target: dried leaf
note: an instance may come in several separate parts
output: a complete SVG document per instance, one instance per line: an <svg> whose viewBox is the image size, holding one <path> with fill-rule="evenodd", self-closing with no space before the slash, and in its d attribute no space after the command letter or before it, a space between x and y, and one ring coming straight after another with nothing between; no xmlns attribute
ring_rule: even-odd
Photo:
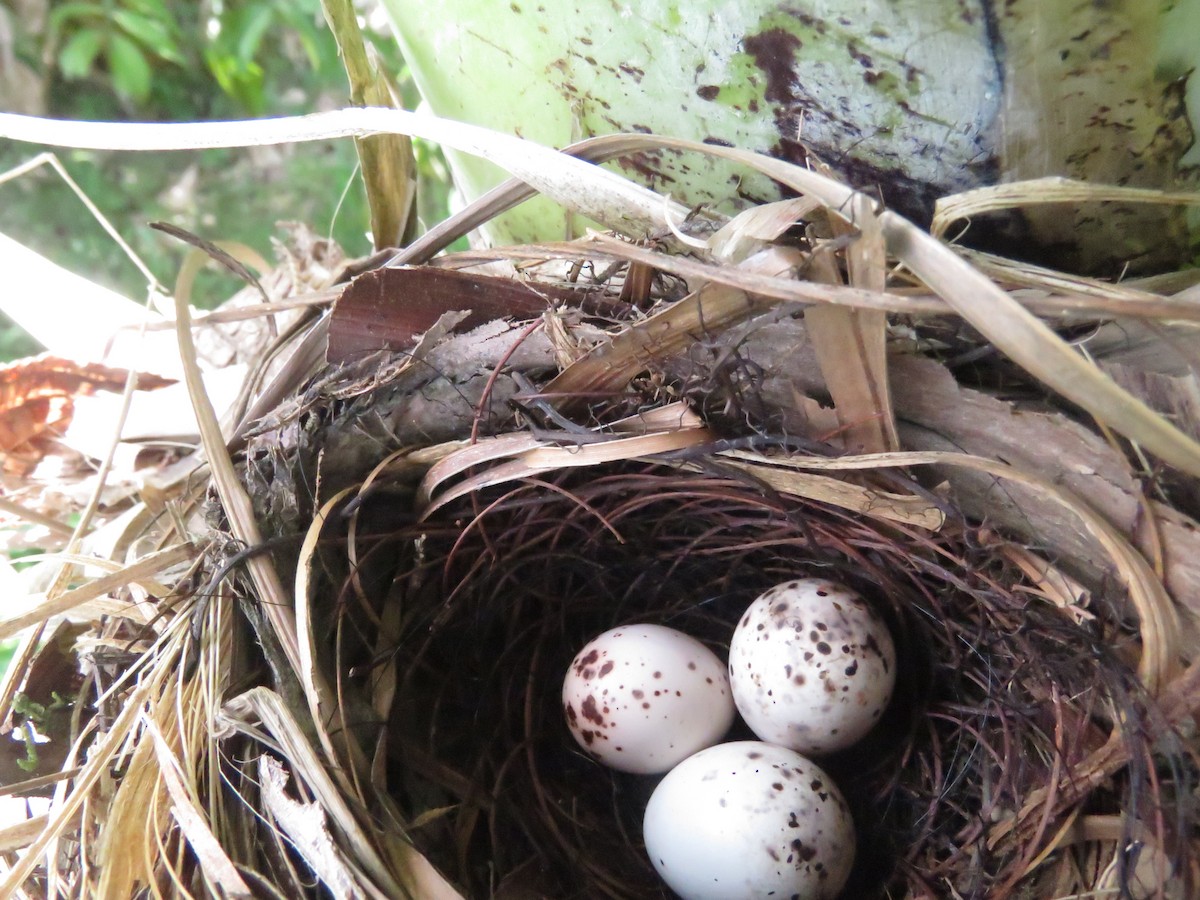
<svg viewBox="0 0 1200 900"><path fill-rule="evenodd" d="M688 427L672 431L658 432L571 446L553 446L541 441L538 446L525 449L512 462L500 464L465 480L435 497L431 496L434 486L422 483L418 498L431 497L422 515L428 516L453 500L484 488L558 469L595 466L603 463L650 457L660 454L669 453L712 442L716 436L703 427ZM570 436L564 436L565 441L571 440Z"/></svg>
<svg viewBox="0 0 1200 900"><path fill-rule="evenodd" d="M1060 177L1046 177L982 187L941 198L936 203L930 231L934 237L942 237L954 222L988 212L1058 203L1076 203L1102 201L1130 203L1170 205L1200 205L1200 192L1167 191L1091 183Z"/></svg>
<svg viewBox="0 0 1200 900"><path fill-rule="evenodd" d="M273 757L264 753L258 759L259 783L265 810L286 834L292 846L318 878L335 897L361 900L364 896L346 859L333 842L326 825L325 813L317 802L303 803L294 800L285 792L288 778L281 763Z"/></svg>
<svg viewBox="0 0 1200 900"><path fill-rule="evenodd" d="M798 197L751 207L741 212L718 230L707 242L709 252L717 259L731 263L738 263L766 248L767 244L779 238L785 231L823 206L819 201L811 197Z"/></svg>
<svg viewBox="0 0 1200 900"><path fill-rule="evenodd" d="M886 347L887 329L886 314L880 311L851 309L830 305L814 307L806 312L805 318L822 373L843 430L841 437L845 447L852 452L885 452L899 447L888 381ZM855 195L855 202L830 218L833 234L852 239L846 251L851 286L879 293L886 287L886 250L878 217L864 195ZM831 283L840 283L840 276L827 253L817 252L812 271Z"/></svg>
<svg viewBox="0 0 1200 900"><path fill-rule="evenodd" d="M401 134L432 141L487 159L577 214L595 220L616 231L639 237L667 231L667 214L678 222L688 210L607 170L525 140L477 126L396 109L352 108L293 118L175 124L62 121L0 113L0 138L81 149L144 150L192 149L261 146L383 134Z"/></svg>
<svg viewBox="0 0 1200 900"><path fill-rule="evenodd" d="M179 771L179 765L156 723L146 715L142 717L142 726L151 739L163 781L172 800L172 812L194 853L208 885L218 896L233 898L250 898L254 896L206 822L206 817L189 794Z"/></svg>
<svg viewBox="0 0 1200 900"><path fill-rule="evenodd" d="M744 458L726 463L750 474L779 492L822 502L878 519L937 530L944 524L945 515L938 507L921 497L893 493L861 486L840 479L773 466L769 458L763 457L756 462Z"/></svg>
<svg viewBox="0 0 1200 900"><path fill-rule="evenodd" d="M130 372L96 363L79 363L46 354L0 366L0 454L4 454L5 469L27 475L53 446L53 439L70 424L76 398L104 391L122 393ZM138 389L150 391L172 384L172 380L153 375L138 375Z"/></svg>
<svg viewBox="0 0 1200 900"><path fill-rule="evenodd" d="M714 333L756 312L756 307L742 291L719 284L710 284L654 315L623 330L562 371L545 388L546 395L564 395L568 404L573 394L589 394L619 390L651 362L677 353L698 337L708 333ZM736 268L752 273L767 273L773 275L792 270L804 260L797 251L774 247L752 257Z"/></svg>
<svg viewBox="0 0 1200 900"><path fill-rule="evenodd" d="M536 318L556 302L579 306L593 291L524 282L516 279L478 275L473 273L426 267L402 267L373 270L356 278L336 302L329 324L327 361L337 363L350 362L376 350L409 351L417 336L427 331L446 311L466 312L456 327L466 330L496 319L507 317Z"/></svg>
<svg viewBox="0 0 1200 900"><path fill-rule="evenodd" d="M161 572L193 557L196 549L190 544L184 544L144 556L135 563L110 574L102 576L55 597L48 599L29 610L0 619L0 640L11 637L25 628L54 616L66 613L85 603L125 586Z"/></svg>

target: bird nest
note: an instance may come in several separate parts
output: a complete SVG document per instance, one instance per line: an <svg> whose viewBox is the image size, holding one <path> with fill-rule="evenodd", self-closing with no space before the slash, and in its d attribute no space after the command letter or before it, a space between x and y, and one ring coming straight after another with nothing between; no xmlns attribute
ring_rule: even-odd
<svg viewBox="0 0 1200 900"><path fill-rule="evenodd" d="M736 216L691 215L602 170L540 148L506 161L578 212L625 225L639 240L598 233L576 241L434 256L450 241L530 192L507 184L397 254L333 269L252 354L251 375L222 430L198 374L185 277L176 288L177 331L204 452L177 456L112 525L106 574L71 588L63 575L39 611L0 622L10 630L98 600L86 628L28 648L0 694L21 727L49 729L55 705L36 664L54 662L75 676L61 760L21 789L59 788L45 822L8 839L1 893L22 886L81 895L639 897L664 894L642 848L640 816L656 779L606 770L576 747L562 715L560 683L574 654L596 633L627 622L664 623L696 636L723 657L733 626L759 592L796 577L826 576L856 588L889 624L898 650L897 694L874 730L855 747L821 758L853 810L860 851L845 897L1192 897L1196 888L1193 716L1200 704L1198 496L1200 449L1161 414L1163 383L1139 377L1136 341L1173 353L1168 331L1197 318L1185 272L1116 286L952 248L938 239L951 222L1013 203L1019 188L955 200L926 233L827 176L753 154L645 135L590 149L597 155L653 146L722 155L770 175L801 195ZM210 326L289 308L275 280L204 323ZM1129 198L1058 181L1028 187L1030 202ZM1111 378L1067 343L1081 336L1114 366ZM281 267L294 285L309 271L299 253Z"/></svg>
<svg viewBox="0 0 1200 900"><path fill-rule="evenodd" d="M1007 544L958 518L934 534L777 491L700 448L667 463L630 461L567 471L468 493L418 522L395 525L397 499L386 476L348 518L335 506L321 537L331 548L315 595L325 598L317 632L338 635L325 649L351 690L396 683L387 717L353 727L377 754L415 845L467 896L668 896L647 860L641 837L641 813L658 777L617 773L582 754L569 735L559 699L563 677L575 652L600 631L631 622L662 623L703 639L723 658L736 621L760 591L797 576L819 576L850 584L884 614L898 643L899 673L896 695L885 717L863 743L821 760L846 794L859 829L859 859L846 896L1005 896L1019 885L1030 896L1059 896L1111 863L1130 873L1140 857L1181 872L1192 811L1188 762L1174 738L1151 742L1164 731L1129 662L1136 638L1110 609L1096 608L1084 623L1050 601L1009 557ZM1087 790L1079 782L1093 755L1117 732L1123 752L1136 762L1119 778ZM1069 823L1123 821L1122 852L1104 861ZM729 739L754 737L740 725Z"/></svg>

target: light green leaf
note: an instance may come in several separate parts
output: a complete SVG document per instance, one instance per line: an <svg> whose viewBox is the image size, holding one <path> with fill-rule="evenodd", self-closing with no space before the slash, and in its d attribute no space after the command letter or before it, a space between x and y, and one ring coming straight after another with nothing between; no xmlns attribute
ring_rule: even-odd
<svg viewBox="0 0 1200 900"><path fill-rule="evenodd" d="M142 50L129 38L121 34L113 33L107 48L106 55L114 86L119 93L136 102L144 102L150 94L152 72L151 67Z"/></svg>
<svg viewBox="0 0 1200 900"><path fill-rule="evenodd" d="M158 19L164 22L173 19L166 4L160 0L124 0L124 6L146 17Z"/></svg>
<svg viewBox="0 0 1200 900"><path fill-rule="evenodd" d="M51 29L61 29L65 23L75 21L86 21L92 19L104 20L106 13L104 7L97 3L85 2L71 2L56 7L50 14L48 22Z"/></svg>
<svg viewBox="0 0 1200 900"><path fill-rule="evenodd" d="M105 41L105 33L99 29L86 28L76 32L66 43L59 53L58 62L59 68L63 76L68 79L82 78L89 74Z"/></svg>
<svg viewBox="0 0 1200 900"><path fill-rule="evenodd" d="M236 55L244 62L251 62L258 53L262 40L274 17L274 11L270 5L260 5L250 10L241 22L237 42Z"/></svg>
<svg viewBox="0 0 1200 900"><path fill-rule="evenodd" d="M111 12L111 20L127 35L142 45L143 49L167 61L182 65L185 61L167 22L124 9L118 9Z"/></svg>
<svg viewBox="0 0 1200 900"><path fill-rule="evenodd" d="M295 7L286 2L278 4L279 13L287 24L305 52L314 71L320 71L322 67L322 59L321 44L324 31L316 26L313 16L305 9Z"/></svg>

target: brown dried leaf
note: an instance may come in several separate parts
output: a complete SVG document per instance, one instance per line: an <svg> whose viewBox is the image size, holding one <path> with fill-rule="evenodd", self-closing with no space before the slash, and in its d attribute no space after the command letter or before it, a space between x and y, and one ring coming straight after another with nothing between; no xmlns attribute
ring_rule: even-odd
<svg viewBox="0 0 1200 900"><path fill-rule="evenodd" d="M1170 205L1200 205L1200 192L1166 191L1091 183L1054 176L982 187L941 198L936 202L934 215L930 230L934 237L942 237L954 222L988 212L1058 203L1076 203L1100 201Z"/></svg>
<svg viewBox="0 0 1200 900"><path fill-rule="evenodd" d="M702 334L718 332L729 325L754 314L756 307L742 291L719 284L709 284L660 312L623 330L562 371L544 388L547 395L587 394L619 390L651 362L677 353ZM793 270L804 261L798 251L785 248L773 248L755 255L736 268L749 272L776 275Z"/></svg>
<svg viewBox="0 0 1200 900"><path fill-rule="evenodd" d="M889 390L886 349L887 328L886 313L872 310L857 310L830 305L810 308L804 316L821 369L843 430L841 435L844 446L852 452L885 452L899 447ZM882 293L886 285L886 250L878 217L863 195L855 195L856 202L840 214L829 216L834 236L853 237L846 251L851 286ZM819 252L814 260L813 273L832 283L840 283L841 278L829 254Z"/></svg>
<svg viewBox="0 0 1200 900"><path fill-rule="evenodd" d="M743 458L725 463L748 473L777 491L826 503L882 520L916 526L931 530L939 530L945 522L944 512L922 497L892 493L862 486L836 478L774 466L768 457L756 461Z"/></svg>
<svg viewBox="0 0 1200 900"><path fill-rule="evenodd" d="M595 466L603 463L650 457L712 442L716 436L703 426L690 426L671 431L646 433L573 446L557 446L542 442L519 453L515 460L495 466L469 478L433 498L434 485L423 482L418 495L421 500L430 498L422 514L427 516L453 500L484 488L558 469Z"/></svg>
<svg viewBox="0 0 1200 900"><path fill-rule="evenodd" d="M193 851L207 883L217 896L232 898L254 898L253 894L209 826L205 814L188 792L178 763L160 729L149 716L143 716L142 725L152 741L161 776L171 798L171 811Z"/></svg>
<svg viewBox="0 0 1200 900"><path fill-rule="evenodd" d="M70 424L74 398L91 395L100 391L123 392L129 375L128 371L93 363L84 364L49 355L41 355L0 366L0 453L4 454L5 469L27 475L52 447L52 439ZM153 390L172 384L173 380L142 373L138 378L138 390Z"/></svg>
<svg viewBox="0 0 1200 900"><path fill-rule="evenodd" d="M557 302L577 306L586 302L597 292L431 267L401 267L374 270L357 277L336 302L329 322L327 361L334 363L351 362L377 350L405 351L445 313L455 311L467 313L457 325L465 331L495 319L508 317L535 318Z"/></svg>

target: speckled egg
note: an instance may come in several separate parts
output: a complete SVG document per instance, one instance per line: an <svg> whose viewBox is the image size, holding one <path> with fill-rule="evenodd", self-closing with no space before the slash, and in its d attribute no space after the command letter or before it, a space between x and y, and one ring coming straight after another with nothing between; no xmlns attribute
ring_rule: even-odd
<svg viewBox="0 0 1200 900"><path fill-rule="evenodd" d="M853 866L855 839L853 823L842 794L818 766L794 751L765 743L746 741L718 745L699 752L679 764L660 782L648 803L643 822L643 836L651 863L671 889L685 900L719 900L769 896L799 900L828 900L839 894Z"/></svg>
<svg viewBox="0 0 1200 900"><path fill-rule="evenodd" d="M681 632L661 625L642 624L617 627L600 635L587 644L573 660L564 679L562 701L567 723L575 739L585 751L613 769L640 774L663 773L687 756L720 740L730 727L735 713L725 666L703 643Z"/></svg>
<svg viewBox="0 0 1200 900"><path fill-rule="evenodd" d="M821 754L845 748L864 736L880 717L889 702L895 682L896 658L894 643L883 620L853 589L824 579L798 579L778 585L757 598L739 621L731 641L729 656L731 688L737 708L753 732L763 740L809 754Z"/></svg>

